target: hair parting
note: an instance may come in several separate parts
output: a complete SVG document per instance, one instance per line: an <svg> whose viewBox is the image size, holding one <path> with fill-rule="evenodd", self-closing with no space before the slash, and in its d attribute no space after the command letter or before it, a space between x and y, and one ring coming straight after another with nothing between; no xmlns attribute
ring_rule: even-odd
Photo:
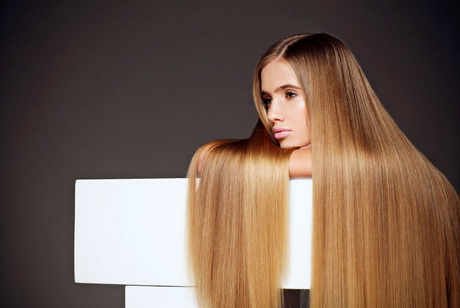
<svg viewBox="0 0 460 308"><path fill-rule="evenodd" d="M192 160L189 170L188 229L190 261L200 303L205 307L277 307L281 306L280 283L286 256L286 211L288 196L288 162L293 149L282 149L276 146L261 94L261 72L268 63L275 60L286 61L292 68L304 92L311 128L312 163L314 167L313 186L313 247L310 303L311 307L460 307L460 202L458 194L448 181L408 140L379 101L349 48L337 38L327 33L294 35L276 42L260 59L254 75L253 94L260 120L250 139L217 141L199 149Z"/></svg>

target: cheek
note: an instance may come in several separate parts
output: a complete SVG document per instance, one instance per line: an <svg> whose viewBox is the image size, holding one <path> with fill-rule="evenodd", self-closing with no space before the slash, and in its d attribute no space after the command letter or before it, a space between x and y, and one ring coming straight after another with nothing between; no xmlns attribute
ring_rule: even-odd
<svg viewBox="0 0 460 308"><path fill-rule="evenodd" d="M310 127L308 121L308 116L305 104L303 103L298 105L298 109L297 107L295 118L296 116L296 125L298 130L300 130L300 134L298 135L301 140L299 140L303 143L305 142L309 143L310 141L311 136Z"/></svg>
<svg viewBox="0 0 460 308"><path fill-rule="evenodd" d="M300 113L306 116L307 112L306 104L304 99L299 97L296 102L295 105L295 107L298 113Z"/></svg>
<svg viewBox="0 0 460 308"><path fill-rule="evenodd" d="M308 119L307 121L308 116L305 104L303 102L298 104L294 115L298 124L304 126L304 127L308 127Z"/></svg>

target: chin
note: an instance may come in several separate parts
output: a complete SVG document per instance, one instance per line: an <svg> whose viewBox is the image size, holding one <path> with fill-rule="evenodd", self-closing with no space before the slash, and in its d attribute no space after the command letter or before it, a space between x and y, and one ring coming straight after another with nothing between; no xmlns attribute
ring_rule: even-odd
<svg viewBox="0 0 460 308"><path fill-rule="evenodd" d="M283 148L294 148L301 147L295 144L284 143L280 143L280 147Z"/></svg>
<svg viewBox="0 0 460 308"><path fill-rule="evenodd" d="M279 143L281 148L309 148L311 147L311 143L297 143L291 142L293 143L285 142L281 142Z"/></svg>

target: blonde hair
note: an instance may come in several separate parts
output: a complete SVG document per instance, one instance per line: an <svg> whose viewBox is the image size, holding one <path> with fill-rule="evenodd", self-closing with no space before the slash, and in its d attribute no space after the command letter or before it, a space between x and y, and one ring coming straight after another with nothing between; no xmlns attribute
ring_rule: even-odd
<svg viewBox="0 0 460 308"><path fill-rule="evenodd" d="M286 209L288 193L288 160L292 150L281 149L274 145L260 121L249 140L222 140L211 143L199 149L193 158L189 170L189 197L188 201L189 233L189 260L197 291L200 307L279 307L282 300L279 284L285 260L286 242ZM200 167L200 159L205 148L207 157ZM198 168L200 168L199 185L196 180Z"/></svg>
<svg viewBox="0 0 460 308"><path fill-rule="evenodd" d="M289 150L280 149L274 146L266 110L261 97L260 76L262 69L271 61L281 59L288 62L294 71L305 95L311 129L313 177L313 202L314 208L312 282L310 300L312 307L341 307L460 306L460 247L459 214L460 204L458 194L446 179L408 140L382 106L353 55L343 42L331 35L319 33L296 35L278 41L261 58L255 72L253 92L255 102L260 118L266 129L256 140L265 139L266 147L255 147L250 151L252 139L225 143L210 146L198 189L192 184L189 191L190 247L193 271L201 298L215 307L239 307L238 298L248 298L243 306L266 307L279 305L279 298L269 298L272 287L260 292L266 299L262 305L259 297L251 298L250 281L262 282L266 276L248 270L248 264L256 263L273 273L270 284L279 284L280 270L277 262L266 262L268 252L280 260L284 254L282 242L286 232L285 222L280 220L279 234L256 234L265 238L260 243L249 230L274 218L267 212L256 218L251 214L267 207L275 207L283 211L286 206L287 182ZM221 270L227 276L233 267L216 268L239 259L238 268L241 290L229 304L208 299L217 294L226 295L236 282L229 285L226 277L212 274ZM236 249L221 242L220 233L227 232L238 238L240 247L255 245L262 249L265 242L279 245L256 255ZM219 215L201 212L213 207L220 211L231 212L232 221L221 222ZM196 176L198 153L192 161L190 169L191 179ZM243 213L239 220L234 212ZM264 157L262 162L257 161L259 156Z"/></svg>

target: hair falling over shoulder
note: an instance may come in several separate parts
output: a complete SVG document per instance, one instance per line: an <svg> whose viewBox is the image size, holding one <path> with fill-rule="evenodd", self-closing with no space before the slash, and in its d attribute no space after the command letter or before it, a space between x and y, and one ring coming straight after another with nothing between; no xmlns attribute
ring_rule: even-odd
<svg viewBox="0 0 460 308"><path fill-rule="evenodd" d="M283 59L292 67L303 90L310 120L313 167L313 254L310 299L310 307L460 307L460 203L458 194L448 181L408 140L383 107L351 52L343 42L327 33L295 35L278 41L261 58L254 74L254 99L263 127L259 124L249 140L217 141L199 149L192 160L189 170L189 247L191 268L200 302L203 307L277 307L281 306L280 283L286 251L286 213L288 190L288 162L291 150L278 148L272 140L271 127L261 96L261 71L272 60Z"/></svg>
<svg viewBox="0 0 460 308"><path fill-rule="evenodd" d="M189 258L200 307L279 307L282 299L279 283L283 272L286 250L288 179L288 162L291 150L282 149L273 144L264 127L259 122L250 138L245 140L221 140L206 145L197 151L189 168L188 219ZM200 169L199 182L195 180Z"/></svg>

